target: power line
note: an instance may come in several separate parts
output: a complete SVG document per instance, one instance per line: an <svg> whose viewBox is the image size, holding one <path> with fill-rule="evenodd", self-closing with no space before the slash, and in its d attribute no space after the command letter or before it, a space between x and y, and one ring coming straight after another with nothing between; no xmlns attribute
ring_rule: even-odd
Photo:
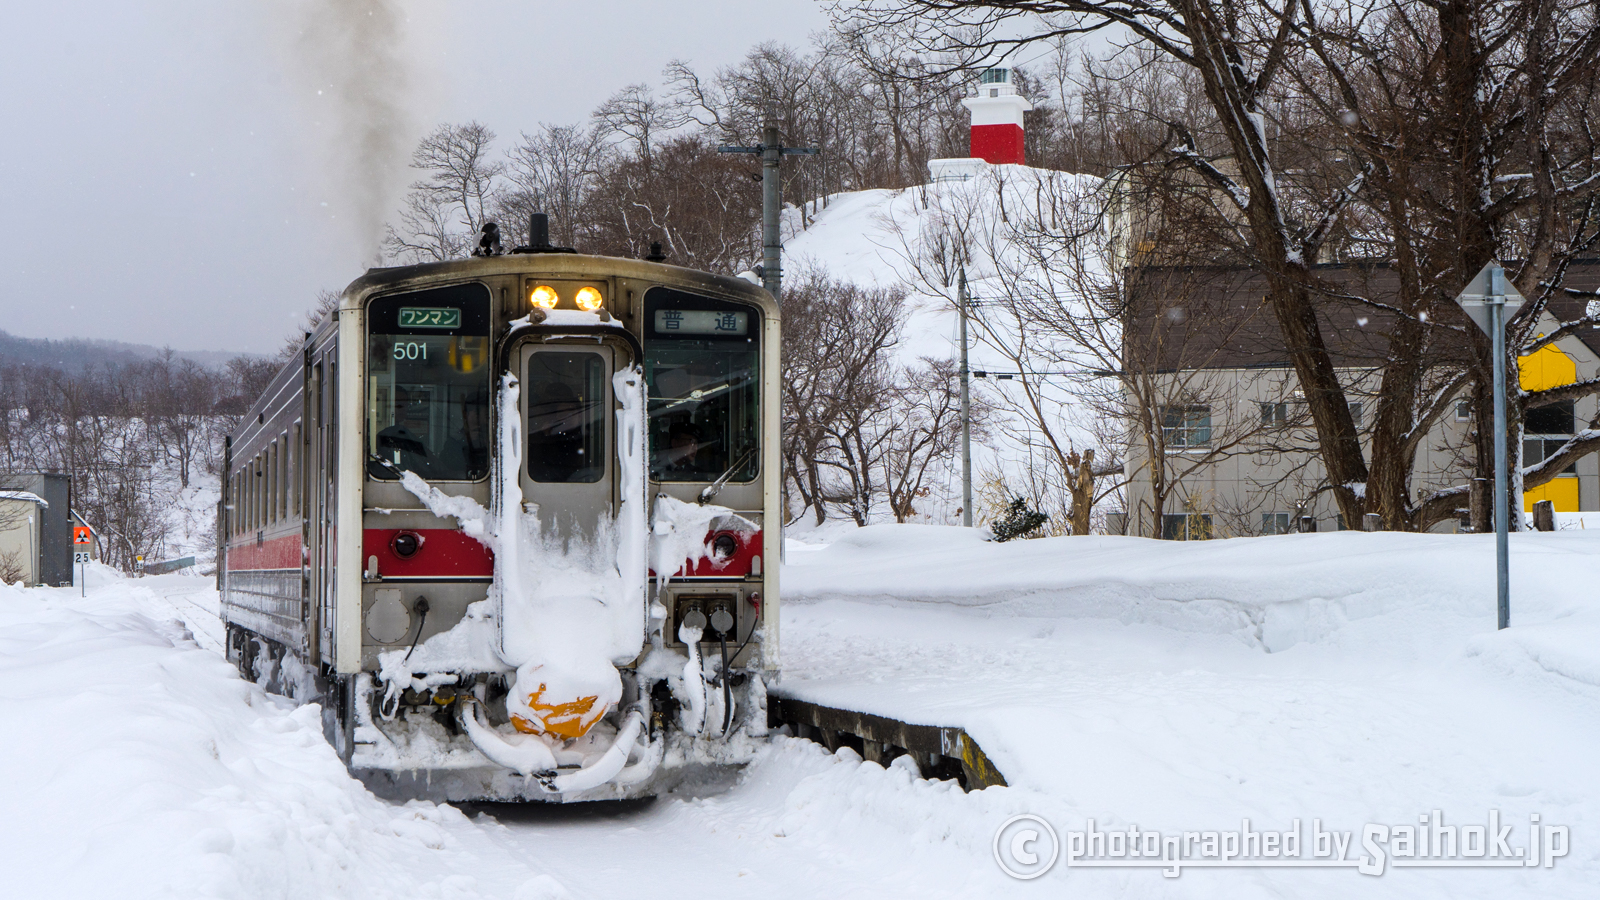
<svg viewBox="0 0 1600 900"><path fill-rule="evenodd" d="M971 375L976 378L992 378L996 380L1013 380L1020 377L1120 377L1126 373L1120 371L1104 369L1086 369L1073 371L1034 371L1000 372L985 370L972 370Z"/></svg>

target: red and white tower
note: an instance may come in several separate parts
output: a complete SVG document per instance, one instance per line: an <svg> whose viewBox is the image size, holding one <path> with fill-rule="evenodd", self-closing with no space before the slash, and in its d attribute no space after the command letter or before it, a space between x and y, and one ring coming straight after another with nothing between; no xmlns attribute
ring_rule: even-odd
<svg viewBox="0 0 1600 900"><path fill-rule="evenodd" d="M1025 164L1024 143L1024 113L1032 109L1031 103L1016 93L1010 78L1010 70L1005 68L990 68L981 73L977 95L961 101L971 112L970 157L980 158L992 164Z"/></svg>

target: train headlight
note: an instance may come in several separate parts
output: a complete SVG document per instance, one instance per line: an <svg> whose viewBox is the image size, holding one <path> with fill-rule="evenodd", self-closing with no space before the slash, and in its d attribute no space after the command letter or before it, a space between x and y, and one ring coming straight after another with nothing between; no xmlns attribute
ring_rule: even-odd
<svg viewBox="0 0 1600 900"><path fill-rule="evenodd" d="M545 309L554 309L559 301L559 296L555 289L547 285L539 285L532 290L530 296L530 303L533 307Z"/></svg>
<svg viewBox="0 0 1600 900"><path fill-rule="evenodd" d="M579 289L575 296L575 303L580 310L589 311L598 310L602 305L602 297L600 291L588 285Z"/></svg>

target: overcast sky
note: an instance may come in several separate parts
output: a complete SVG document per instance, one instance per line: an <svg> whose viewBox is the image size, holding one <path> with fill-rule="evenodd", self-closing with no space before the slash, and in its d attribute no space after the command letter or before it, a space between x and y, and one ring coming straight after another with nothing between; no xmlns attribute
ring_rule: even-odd
<svg viewBox="0 0 1600 900"><path fill-rule="evenodd" d="M538 0L389 0L146 0L124 3L53 0L11 7L0 43L0 223L0 329L22 336L107 338L190 349L274 351L323 288L341 289L370 262L369 192L359 183L373 173L374 120L397 146L442 121L480 120L500 133L502 146L539 122L578 122L611 93L632 82L656 84L670 59L686 58L705 74L739 59L756 43L772 40L803 47L827 22L815 0L685 0L549 2Z"/></svg>

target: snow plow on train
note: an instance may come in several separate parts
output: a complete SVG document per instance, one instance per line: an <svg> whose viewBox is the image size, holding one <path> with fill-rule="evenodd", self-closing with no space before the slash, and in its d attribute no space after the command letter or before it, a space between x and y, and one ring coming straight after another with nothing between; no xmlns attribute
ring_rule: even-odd
<svg viewBox="0 0 1600 900"><path fill-rule="evenodd" d="M649 262L582 255L548 245L536 215L529 245L458 261L370 271L349 286L229 438L219 524L219 580L229 656L246 676L298 701L322 703L326 735L351 769L379 793L447 800L581 800L648 795L706 768L743 762L766 727L765 684L777 667L777 566L764 564L764 533L778 521L778 309L770 295L746 281Z"/></svg>

